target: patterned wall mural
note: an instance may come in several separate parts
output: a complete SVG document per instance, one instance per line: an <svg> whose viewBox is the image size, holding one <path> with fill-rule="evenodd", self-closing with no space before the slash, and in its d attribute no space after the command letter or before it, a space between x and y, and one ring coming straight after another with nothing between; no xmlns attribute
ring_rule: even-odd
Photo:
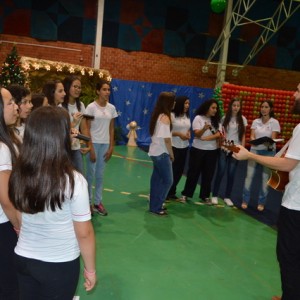
<svg viewBox="0 0 300 300"><path fill-rule="evenodd" d="M190 0L186 1L178 0L106 0L105 5L103 35L103 46L123 49L127 51L142 51L154 53L160 53L176 57L188 57L206 59L214 45L222 29L224 13L216 14L211 9L209 0ZM43 40L56 40L88 44L94 44L96 23L97 5L97 0L3 0L4 4L0 9L0 33L27 36ZM260 66L294 70L300 70L300 9L273 38L268 44L250 64ZM229 46L229 62L241 64L246 57L263 28L253 24L240 27L233 31ZM280 0L265 0L256 2L249 12L249 17L258 19L272 16Z"/></svg>

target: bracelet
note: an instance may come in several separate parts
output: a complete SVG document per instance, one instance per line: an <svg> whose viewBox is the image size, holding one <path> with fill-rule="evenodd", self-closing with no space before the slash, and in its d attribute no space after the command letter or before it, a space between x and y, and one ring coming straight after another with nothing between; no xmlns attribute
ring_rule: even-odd
<svg viewBox="0 0 300 300"><path fill-rule="evenodd" d="M84 273L88 275L95 275L96 273L96 271L92 271L94 272L87 271L87 270L84 266Z"/></svg>

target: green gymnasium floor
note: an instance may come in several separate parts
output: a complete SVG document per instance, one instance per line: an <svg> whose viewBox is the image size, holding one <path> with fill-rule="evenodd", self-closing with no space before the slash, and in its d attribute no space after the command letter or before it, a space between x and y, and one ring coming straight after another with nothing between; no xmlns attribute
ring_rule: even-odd
<svg viewBox="0 0 300 300"><path fill-rule="evenodd" d="M81 276L76 295L80 296L80 300L180 300L270 300L272 295L280 295L280 277L275 253L276 231L252 218L237 208L231 208L220 205L216 207L208 206L197 206L193 204L169 203L168 208L169 216L165 217L154 216L147 212L148 206L149 181L152 170L152 163L146 153L138 148L116 146L113 156L106 168L104 183L104 204L109 213L107 217L94 215L93 220L97 244L97 265L98 283L93 292L86 293L83 288L83 281ZM179 192L184 182L184 177L180 183Z"/></svg>

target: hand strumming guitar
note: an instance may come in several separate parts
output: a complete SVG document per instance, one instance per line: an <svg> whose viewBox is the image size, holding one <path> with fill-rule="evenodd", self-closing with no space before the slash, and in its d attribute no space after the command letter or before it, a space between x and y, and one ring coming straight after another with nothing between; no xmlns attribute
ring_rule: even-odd
<svg viewBox="0 0 300 300"><path fill-rule="evenodd" d="M249 158L249 153L250 153L247 149L240 145L235 145L235 147L239 148L239 151L237 152L233 152L233 155L232 155L235 159L240 160L248 160Z"/></svg>

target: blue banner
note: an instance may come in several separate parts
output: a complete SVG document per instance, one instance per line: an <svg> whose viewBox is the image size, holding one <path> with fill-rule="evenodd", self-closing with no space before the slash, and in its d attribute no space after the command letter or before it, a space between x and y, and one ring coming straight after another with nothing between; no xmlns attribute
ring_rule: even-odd
<svg viewBox="0 0 300 300"><path fill-rule="evenodd" d="M188 86L181 86L166 84L145 82L113 79L111 83L111 93L110 102L115 105L119 116L116 120L115 127L121 131L122 139L117 141L119 144L123 144L127 143L127 139L128 129L125 127L132 121L136 121L139 128L137 131L137 144L140 146L149 146L151 139L149 132L149 123L152 112L157 99L160 93L164 91L174 92L178 96L187 96L190 100L190 115L192 120L196 108L205 101L211 98L213 94L213 89L203 88Z"/></svg>

